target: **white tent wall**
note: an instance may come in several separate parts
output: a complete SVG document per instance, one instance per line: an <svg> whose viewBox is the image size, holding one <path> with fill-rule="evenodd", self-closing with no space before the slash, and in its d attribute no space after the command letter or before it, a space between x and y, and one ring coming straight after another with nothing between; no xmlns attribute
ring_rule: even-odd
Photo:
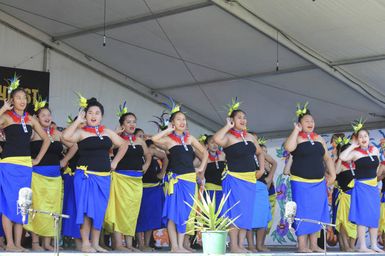
<svg viewBox="0 0 385 256"><path fill-rule="evenodd" d="M66 124L67 115L69 114L73 116L77 114L77 99L74 91L79 92L86 97L96 97L104 105L105 109L104 123L113 130L118 124L116 113L119 105L126 100L127 104L128 110L135 113L138 118L138 127L143 129L148 133L152 133L156 132L156 128L154 124L147 122L150 120L154 120L153 115L160 115L163 109L159 104L155 103L90 69L53 50L50 50L47 59L47 69L50 73L50 106L53 111L54 120L61 126ZM40 71L44 70L45 47L41 44L18 32L0 23L0 65L5 66ZM207 133L207 130L189 120L188 126L192 134L196 136L203 133Z"/></svg>

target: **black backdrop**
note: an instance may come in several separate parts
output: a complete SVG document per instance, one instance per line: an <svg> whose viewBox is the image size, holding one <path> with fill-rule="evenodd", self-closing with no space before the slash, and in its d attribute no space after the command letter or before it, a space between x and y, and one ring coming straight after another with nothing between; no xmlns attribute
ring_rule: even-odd
<svg viewBox="0 0 385 256"><path fill-rule="evenodd" d="M9 98L8 91L8 85L7 80L13 78L15 72L17 76L20 77L20 86L26 89L29 106L28 104L27 111L33 115L33 102L38 98L36 97L41 96L43 100L47 100L49 103L49 88L50 72L45 72L35 71L22 69L5 67L0 66L0 106L2 106L4 98Z"/></svg>

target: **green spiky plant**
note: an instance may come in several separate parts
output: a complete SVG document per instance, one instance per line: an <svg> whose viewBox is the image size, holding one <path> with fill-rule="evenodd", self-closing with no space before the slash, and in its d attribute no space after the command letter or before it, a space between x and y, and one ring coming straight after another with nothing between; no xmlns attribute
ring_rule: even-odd
<svg viewBox="0 0 385 256"><path fill-rule="evenodd" d="M211 198L208 192L205 190L200 192L200 199L194 197L190 195L192 198L194 203L191 206L189 203L185 202L197 215L187 220L187 224L193 226L195 231L207 232L208 231L229 231L232 225L236 227L234 223L240 216L238 216L232 219L226 216L227 213L236 206L240 202L238 202L233 205L228 209L222 213L223 208L225 203L228 199L231 191L227 194L223 195L219 204L218 209L216 209L216 199L215 192L213 198Z"/></svg>

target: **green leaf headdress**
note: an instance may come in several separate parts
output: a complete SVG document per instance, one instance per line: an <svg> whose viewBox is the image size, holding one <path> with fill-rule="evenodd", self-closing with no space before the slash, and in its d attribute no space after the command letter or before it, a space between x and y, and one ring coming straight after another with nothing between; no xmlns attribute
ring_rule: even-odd
<svg viewBox="0 0 385 256"><path fill-rule="evenodd" d="M259 145L265 146L267 142L267 141L264 137L260 137L260 139L259 137L257 141Z"/></svg>
<svg viewBox="0 0 385 256"><path fill-rule="evenodd" d="M234 111L239 109L241 102L239 102L237 97L233 98L232 97L231 104L227 104L227 110L228 108L227 116L229 116L230 117L233 112Z"/></svg>
<svg viewBox="0 0 385 256"><path fill-rule="evenodd" d="M126 101L124 101L123 105L119 105L119 111L117 112L117 116L120 117L129 112L128 111L128 110L126 106Z"/></svg>
<svg viewBox="0 0 385 256"><path fill-rule="evenodd" d="M88 105L87 99L80 94L81 93L75 92L77 95L79 99L79 107L83 109L87 107Z"/></svg>
<svg viewBox="0 0 385 256"><path fill-rule="evenodd" d="M47 101L46 100L42 100L42 97L40 96L39 95L38 99L35 100L34 105L34 111L36 112L45 107L47 103Z"/></svg>
<svg viewBox="0 0 385 256"><path fill-rule="evenodd" d="M14 76L10 79L8 79L6 80L8 84L8 94L10 94L19 87L20 83L20 77L15 74L17 73L14 73Z"/></svg>
<svg viewBox="0 0 385 256"><path fill-rule="evenodd" d="M350 144L350 139L344 136L340 137L339 137L336 139L335 139L334 143L335 141L336 145L340 145L343 146L348 144L349 142Z"/></svg>
<svg viewBox="0 0 385 256"><path fill-rule="evenodd" d="M181 111L181 105L176 103L175 102L172 98L167 96L167 98L168 98L170 102L168 103L163 102L162 104L168 109L170 115L171 115L177 112Z"/></svg>
<svg viewBox="0 0 385 256"><path fill-rule="evenodd" d="M363 121L362 116L359 120L355 120L352 122L352 126L354 133L355 134L356 134L365 127L364 126L365 121Z"/></svg>
<svg viewBox="0 0 385 256"><path fill-rule="evenodd" d="M303 106L303 108L300 103L297 103L297 107L296 114L297 117L301 117L307 114L308 112L308 107L309 103L307 101Z"/></svg>
<svg viewBox="0 0 385 256"><path fill-rule="evenodd" d="M205 134L201 134L198 139L198 141L202 143L206 143L207 137L207 135Z"/></svg>

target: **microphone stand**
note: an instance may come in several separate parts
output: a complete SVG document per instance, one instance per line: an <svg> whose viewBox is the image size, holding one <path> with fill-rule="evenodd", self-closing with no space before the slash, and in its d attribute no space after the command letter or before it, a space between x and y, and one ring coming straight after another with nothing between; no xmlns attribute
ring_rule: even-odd
<svg viewBox="0 0 385 256"><path fill-rule="evenodd" d="M45 214L51 216L54 220L54 228L55 232L54 241L54 255L55 255L59 256L59 246L60 234L59 223L60 219L67 218L71 217L68 215L62 214L46 211L29 208L28 211L28 212L32 214L32 220L36 213L41 214Z"/></svg>
<svg viewBox="0 0 385 256"><path fill-rule="evenodd" d="M327 254L327 244L326 237L327 235L326 230L327 226L336 227L336 225L334 224L323 222L315 220L310 219L294 218L295 221L304 222L306 222L321 225L324 232L324 255L326 256Z"/></svg>

